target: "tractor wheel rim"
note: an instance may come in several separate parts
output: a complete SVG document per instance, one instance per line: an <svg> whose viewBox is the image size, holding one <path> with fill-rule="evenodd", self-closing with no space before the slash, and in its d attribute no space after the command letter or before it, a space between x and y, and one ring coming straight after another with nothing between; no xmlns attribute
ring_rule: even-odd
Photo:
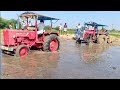
<svg viewBox="0 0 120 90"><path fill-rule="evenodd" d="M20 51L20 56L26 56L28 53L28 49L26 48L22 48Z"/></svg>
<svg viewBox="0 0 120 90"><path fill-rule="evenodd" d="M56 39L52 39L50 43L50 50L52 51L56 51L58 47L58 41Z"/></svg>

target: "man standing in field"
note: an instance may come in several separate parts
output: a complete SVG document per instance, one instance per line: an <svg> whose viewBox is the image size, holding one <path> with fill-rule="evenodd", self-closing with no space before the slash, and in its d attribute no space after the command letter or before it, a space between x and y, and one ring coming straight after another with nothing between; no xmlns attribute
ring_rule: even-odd
<svg viewBox="0 0 120 90"><path fill-rule="evenodd" d="M75 27L77 27L76 31L75 35L76 33L76 40L80 37L79 33L80 35L81 26L79 22L78 26Z"/></svg>
<svg viewBox="0 0 120 90"><path fill-rule="evenodd" d="M107 39L108 43L112 43L112 41L109 34L108 30L105 30L105 34L107 37Z"/></svg>
<svg viewBox="0 0 120 90"><path fill-rule="evenodd" d="M64 32L67 36L67 24L65 23L64 28Z"/></svg>
<svg viewBox="0 0 120 90"><path fill-rule="evenodd" d="M61 23L59 26L59 34L62 35L62 29L63 27Z"/></svg>

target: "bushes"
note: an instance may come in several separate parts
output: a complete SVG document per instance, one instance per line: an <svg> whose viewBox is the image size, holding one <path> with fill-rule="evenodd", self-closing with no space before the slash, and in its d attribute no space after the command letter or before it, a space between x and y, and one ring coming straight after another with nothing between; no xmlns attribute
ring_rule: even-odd
<svg viewBox="0 0 120 90"><path fill-rule="evenodd" d="M59 26L58 26L54 29L59 30Z"/></svg>
<svg viewBox="0 0 120 90"><path fill-rule="evenodd" d="M0 17L0 29L2 29L7 28L8 25L7 20L4 19Z"/></svg>
<svg viewBox="0 0 120 90"><path fill-rule="evenodd" d="M68 29L68 34L75 34L75 30L73 29Z"/></svg>
<svg viewBox="0 0 120 90"><path fill-rule="evenodd" d="M49 26L45 26L45 30L50 30L52 28Z"/></svg>
<svg viewBox="0 0 120 90"><path fill-rule="evenodd" d="M10 23L11 23L14 29L15 29L15 26L17 22L18 21L14 19L8 20L4 19L0 17L0 29L8 28Z"/></svg>

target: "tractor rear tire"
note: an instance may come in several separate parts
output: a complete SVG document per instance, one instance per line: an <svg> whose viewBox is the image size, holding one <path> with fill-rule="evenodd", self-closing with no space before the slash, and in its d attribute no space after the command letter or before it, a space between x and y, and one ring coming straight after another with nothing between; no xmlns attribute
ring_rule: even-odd
<svg viewBox="0 0 120 90"><path fill-rule="evenodd" d="M16 54L14 54L18 57L20 57L28 55L30 50L28 46L26 45L22 45L18 46L18 48L16 50Z"/></svg>
<svg viewBox="0 0 120 90"><path fill-rule="evenodd" d="M104 44L105 43L106 45L107 41L107 36L105 35L99 35L98 40L97 38L97 43L100 44Z"/></svg>
<svg viewBox="0 0 120 90"><path fill-rule="evenodd" d="M108 44L112 43L110 36L108 34L107 39Z"/></svg>
<svg viewBox="0 0 120 90"><path fill-rule="evenodd" d="M46 51L50 51L51 52L56 51L60 49L60 41L58 37L56 36L58 35L52 34L47 36L46 35L43 45L43 50Z"/></svg>

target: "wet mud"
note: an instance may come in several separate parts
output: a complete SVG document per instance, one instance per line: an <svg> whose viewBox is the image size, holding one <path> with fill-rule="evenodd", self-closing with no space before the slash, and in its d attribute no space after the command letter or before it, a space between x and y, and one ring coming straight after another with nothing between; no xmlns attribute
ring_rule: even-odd
<svg viewBox="0 0 120 90"><path fill-rule="evenodd" d="M100 44L95 44L85 45L84 43L80 45L81 44L76 44L74 40L71 40L60 38L61 42L60 51L58 52L46 52L35 50L31 50L30 54L28 56L20 58L13 56L8 55L6 54L2 54L2 78L5 79L105 79L103 78L108 79L112 78L113 79L120 78L120 61L119 56L120 50L120 46L111 46L107 44L99 45Z"/></svg>

